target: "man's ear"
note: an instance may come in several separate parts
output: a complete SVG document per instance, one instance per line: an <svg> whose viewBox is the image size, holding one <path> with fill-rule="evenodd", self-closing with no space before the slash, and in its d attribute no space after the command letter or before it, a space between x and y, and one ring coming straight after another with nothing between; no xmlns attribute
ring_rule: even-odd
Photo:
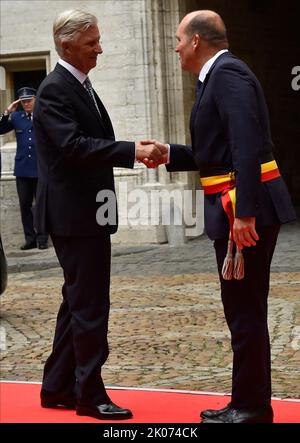
<svg viewBox="0 0 300 443"><path fill-rule="evenodd" d="M71 42L66 40L61 42L61 46L63 54L69 55L70 51Z"/></svg>
<svg viewBox="0 0 300 443"><path fill-rule="evenodd" d="M198 49L201 44L201 38L199 34L195 34L193 37L192 42L193 48L194 50Z"/></svg>

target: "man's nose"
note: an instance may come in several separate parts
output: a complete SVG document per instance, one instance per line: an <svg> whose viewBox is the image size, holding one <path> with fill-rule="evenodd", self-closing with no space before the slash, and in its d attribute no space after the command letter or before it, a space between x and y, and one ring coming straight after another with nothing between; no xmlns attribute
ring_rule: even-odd
<svg viewBox="0 0 300 443"><path fill-rule="evenodd" d="M96 48L96 51L98 54L102 54L103 52L103 50L101 44L99 43Z"/></svg>

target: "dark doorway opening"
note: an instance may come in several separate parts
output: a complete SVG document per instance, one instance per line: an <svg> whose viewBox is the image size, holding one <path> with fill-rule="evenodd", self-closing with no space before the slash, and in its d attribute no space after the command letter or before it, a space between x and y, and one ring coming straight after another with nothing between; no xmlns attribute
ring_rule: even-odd
<svg viewBox="0 0 300 443"><path fill-rule="evenodd" d="M22 71L14 72L12 73L13 79L14 96L17 100L18 95L17 94L18 89L25 86L34 88L37 90L40 84L46 76L46 70L35 70L31 71Z"/></svg>

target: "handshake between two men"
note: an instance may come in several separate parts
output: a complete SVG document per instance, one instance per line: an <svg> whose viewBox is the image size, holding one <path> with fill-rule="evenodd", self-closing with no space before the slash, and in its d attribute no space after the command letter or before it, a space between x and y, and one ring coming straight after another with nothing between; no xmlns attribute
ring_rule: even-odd
<svg viewBox="0 0 300 443"><path fill-rule="evenodd" d="M155 140L144 140L136 143L136 160L145 164L149 168L156 168L161 164L165 164L168 162L169 154L169 145L164 144L159 142Z"/></svg>

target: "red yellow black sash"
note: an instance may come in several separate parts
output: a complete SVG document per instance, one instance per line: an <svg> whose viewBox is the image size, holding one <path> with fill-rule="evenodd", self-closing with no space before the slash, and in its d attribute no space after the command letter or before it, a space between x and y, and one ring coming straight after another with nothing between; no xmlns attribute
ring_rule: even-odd
<svg viewBox="0 0 300 443"><path fill-rule="evenodd" d="M235 178L234 173L230 173L222 175L206 177L203 177L200 179L205 195L213 194L227 190L235 187ZM263 182L271 180L280 176L280 173L275 160L265 163L261 164L261 181Z"/></svg>
<svg viewBox="0 0 300 443"><path fill-rule="evenodd" d="M236 200L236 182L234 173L231 172L226 174L217 176L203 177L200 179L205 196L222 192L221 199L223 208L227 215L229 221L230 227L229 241L227 255L225 259L222 274L224 279L229 280L233 278L239 279L243 278L244 274L241 251L237 250L235 258L233 260L233 225L235 216ZM264 182L272 180L280 176L280 173L275 160L274 160L261 164L261 182Z"/></svg>

